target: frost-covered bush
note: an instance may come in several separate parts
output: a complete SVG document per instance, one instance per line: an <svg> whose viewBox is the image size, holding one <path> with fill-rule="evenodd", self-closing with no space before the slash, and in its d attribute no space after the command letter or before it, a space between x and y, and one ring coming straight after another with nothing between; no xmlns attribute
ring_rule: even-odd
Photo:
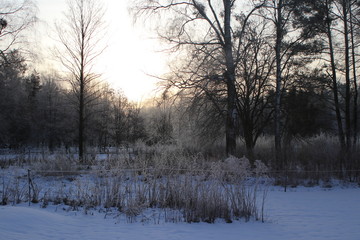
<svg viewBox="0 0 360 240"><path fill-rule="evenodd" d="M222 165L223 169L223 174L228 177L231 177L232 180L237 181L241 181L250 176L251 174L251 165L249 160L245 156L241 158L237 158L233 156L231 156L226 159L225 160Z"/></svg>
<svg viewBox="0 0 360 240"><path fill-rule="evenodd" d="M42 172L47 175L66 175L70 174L75 171L76 171L77 167L76 162L77 164L77 161L74 156L70 155L54 154L53 155L49 155L45 158L41 160L31 164L30 167L38 172Z"/></svg>
<svg viewBox="0 0 360 240"><path fill-rule="evenodd" d="M269 172L269 168L267 167L265 163L260 160L255 160L254 164L255 166L254 171L256 175L255 175L256 177L267 176L268 172Z"/></svg>

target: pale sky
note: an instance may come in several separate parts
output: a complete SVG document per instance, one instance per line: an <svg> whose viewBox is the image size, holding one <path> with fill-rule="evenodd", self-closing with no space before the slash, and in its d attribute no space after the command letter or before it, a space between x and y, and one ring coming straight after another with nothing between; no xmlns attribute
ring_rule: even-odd
<svg viewBox="0 0 360 240"><path fill-rule="evenodd" d="M144 100L153 93L156 87L156 79L147 76L147 74L154 75L160 75L166 73L166 54L159 52L161 46L159 42L154 39L154 33L145 29L140 22L133 24L133 20L128 11L128 4L132 0L103 0L107 13L105 19L108 25L108 35L106 41L108 46L105 52L98 58L96 69L103 74L103 78L110 83L113 88L118 89L122 89L127 97L133 101L139 101ZM38 16L40 20L40 26L37 34L41 41L43 50L45 51L55 44L48 36L52 34L51 29L54 25L54 21L59 20L66 9L66 0L37 0L38 8ZM46 57L43 61L46 61Z"/></svg>

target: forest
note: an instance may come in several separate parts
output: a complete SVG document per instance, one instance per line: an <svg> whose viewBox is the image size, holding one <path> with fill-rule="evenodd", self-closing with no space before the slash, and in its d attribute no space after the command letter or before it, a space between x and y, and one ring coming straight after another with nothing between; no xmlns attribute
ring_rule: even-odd
<svg viewBox="0 0 360 240"><path fill-rule="evenodd" d="M175 149L184 155L173 161L181 161L182 157L200 154L206 161L223 160L230 156L247 158L253 167L258 159L264 162L277 177L294 174L301 177L336 178L359 181L360 171L359 118L358 91L360 32L360 2L356 0L301 0L203 1L197 0L175 1L133 1L129 9L138 24L146 24L147 19L155 19L148 28L154 29L166 50L176 57L169 58L170 71L162 76L157 76L159 87L158 95L140 103L131 102L121 90L115 89L101 78L101 74L93 71L96 60L103 50L98 41L106 35L103 31L105 9L95 0L75 0L61 22L54 27L59 44L54 52L61 70L50 72L42 72L29 65L31 49L27 49L22 35L24 31L36 27L36 4L29 0L15 2L0 2L0 144L2 153L23 152L40 149L49 153L77 154L76 162L85 165L91 164L93 153L107 153L126 147L135 159L145 153L140 149L152 149L149 154L167 149ZM130 81L121 77L121 66L119 66L119 81Z"/></svg>

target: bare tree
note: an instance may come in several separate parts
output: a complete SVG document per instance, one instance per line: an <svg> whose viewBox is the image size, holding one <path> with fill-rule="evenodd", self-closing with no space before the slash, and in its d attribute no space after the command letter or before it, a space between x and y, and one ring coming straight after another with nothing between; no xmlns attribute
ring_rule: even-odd
<svg viewBox="0 0 360 240"><path fill-rule="evenodd" d="M103 52L105 48L100 47L104 31L104 24L103 20L104 14L104 8L98 1L92 0L68 0L68 9L64 15L64 19L60 23L56 24L56 28L60 46L56 48L57 57L69 73L69 82L71 86L71 90L76 97L76 107L78 114L78 142L79 160L83 163L84 151L86 122L89 115L89 109L91 105L97 97L96 85L98 84L100 75L95 73L93 69L97 57Z"/></svg>
<svg viewBox="0 0 360 240"><path fill-rule="evenodd" d="M339 98L338 83L338 76L336 64L334 44L333 27L334 17L331 10L332 2L334 1L329 0L325 0L324 3L325 10L325 14L326 18L324 22L326 26L326 30L325 32L327 37L327 41L329 48L329 55L331 67L332 91L333 89L334 102L336 114L337 123L338 127L338 133L339 141L343 150L345 147L345 138L342 121L340 102Z"/></svg>
<svg viewBox="0 0 360 240"><path fill-rule="evenodd" d="M351 94L350 73L351 75L350 68L350 56L349 25L349 1L347 0L341 0L340 3L342 9L343 29L344 44L344 48L345 76L345 131L347 151L349 151L351 146L351 137L352 133L351 122L351 111L350 107L351 99Z"/></svg>
<svg viewBox="0 0 360 240"><path fill-rule="evenodd" d="M308 22L314 21L315 17L308 7L309 2L315 2L310 0L279 0L267 1L261 0L265 3L261 11L261 15L269 22L272 22L272 37L269 37L269 41L271 41L275 50L275 59L276 71L275 76L274 119L275 153L277 167L284 169L287 165L282 145L283 141L282 137L285 131L282 101L282 97L286 92L294 79L294 76L303 69L306 69L309 64L312 63L316 56L322 48L322 44L316 41L316 29Z"/></svg>
<svg viewBox="0 0 360 240"><path fill-rule="evenodd" d="M276 31L276 42L275 46L276 56L276 80L275 103L275 144L276 160L282 164L282 159L281 154L282 150L281 141L281 106L282 78L282 67L283 61L281 56L282 54L283 43L284 33L284 18L283 14L284 4L283 0L274 1L275 15L275 20L274 20Z"/></svg>
<svg viewBox="0 0 360 240"><path fill-rule="evenodd" d="M243 46L241 46L241 55L237 70L237 76L238 80L236 84L238 96L237 101L237 107L240 113L241 132L242 132L249 158L253 160L253 150L260 135L264 133L264 129L270 121L273 114L271 96L273 75L276 61L274 57L275 53L273 46L269 43L267 30L270 25L265 21L248 21L248 24L244 26L245 32L243 39Z"/></svg>
<svg viewBox="0 0 360 240"><path fill-rule="evenodd" d="M32 0L9 0L7 1L1 1L0 4L0 54L5 54L8 50L12 48L17 44L26 41L23 34L26 29L36 22L36 7Z"/></svg>
<svg viewBox="0 0 360 240"><path fill-rule="evenodd" d="M137 5L140 13L150 13L152 14L161 13L168 18L168 25L163 28L165 32L158 31L161 37L174 45L174 50L184 50L189 53L186 62L192 66L192 70L187 72L183 70L180 79L184 80L176 85L181 85L185 88L195 87L201 90L219 109L225 116L226 152L229 155L234 155L236 151L237 125L240 113L238 112L236 104L237 95L236 88L236 69L239 62L240 51L237 46L241 45L241 36L234 40L234 30L240 30L237 34L241 35L241 28L237 27L238 22L236 20L239 14L235 10L237 1L233 0L225 0L221 1L217 0L199 1L194 0L180 1L172 1L142 1ZM216 82L219 82L221 86L224 86L223 90L217 89L223 93L225 104L225 109L222 108L221 104L216 104L215 97L220 96L213 91L207 91L207 84L214 86L216 90ZM248 18L258 7L254 7L247 16L245 22Z"/></svg>
<svg viewBox="0 0 360 240"><path fill-rule="evenodd" d="M353 150L352 145L356 143L357 133L357 101L358 96L357 81L356 58L356 48L354 38L354 22L356 21L354 18L353 13L359 7L357 1L347 0L334 1L337 12L337 16L339 17L340 23L339 29L342 34L342 48L340 51L344 54L338 58L342 59L343 65L339 72L345 78L345 94L344 98L345 102L345 142L346 144L345 161L342 167L348 170L353 170L354 162L351 156ZM351 106L353 106L353 111L351 110Z"/></svg>
<svg viewBox="0 0 360 240"><path fill-rule="evenodd" d="M332 82L332 91L338 129L338 136L341 147L340 158L340 168L344 170L351 167L352 163L351 157L352 145L356 143L357 135L357 111L358 94L356 62L356 56L355 52L357 47L354 40L354 24L356 20L353 15L353 11L356 11L357 6L355 1L341 0L336 1L330 0L319 1L322 7L318 11L324 13L325 18L322 23L324 27L324 33L326 37L326 43L328 46L327 56L325 62L330 62L329 77ZM341 90L344 85L344 92ZM353 105L353 111L350 110Z"/></svg>
<svg viewBox="0 0 360 240"><path fill-rule="evenodd" d="M357 18L356 13L360 14L359 13L360 9L360 3L357 1L353 1L350 6L349 9L350 26L351 48L352 71L353 79L353 85L354 93L353 102L354 100L353 107L353 121L354 127L353 125L354 132L353 141L353 145L356 146L358 138L357 132L358 130L358 92L357 71L357 59L356 50L359 46L356 46L355 35L356 30L359 31L359 26L355 24L358 19Z"/></svg>

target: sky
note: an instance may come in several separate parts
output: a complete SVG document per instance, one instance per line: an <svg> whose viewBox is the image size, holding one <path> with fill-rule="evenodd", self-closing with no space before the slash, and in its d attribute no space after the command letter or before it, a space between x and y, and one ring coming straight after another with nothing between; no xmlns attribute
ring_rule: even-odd
<svg viewBox="0 0 360 240"><path fill-rule="evenodd" d="M155 37L154 33L144 27L141 21L134 23L133 18L129 12L128 7L132 0L103 0L106 10L105 21L107 25L107 34L104 42L107 46L106 50L98 59L96 63L96 71L102 74L102 78L110 83L111 87L117 90L122 90L129 99L136 102L139 102L151 97L156 90L156 79L148 75L163 75L166 71L166 55L160 51L162 46ZM51 29L54 27L54 22L60 19L67 7L67 0L37 0L39 22L40 26L36 37L41 38L43 52L47 52L55 43L50 36L54 35ZM57 63L53 63L51 67L56 69ZM44 60L40 63L44 66L44 62L51 62ZM46 55L45 59L52 57Z"/></svg>

